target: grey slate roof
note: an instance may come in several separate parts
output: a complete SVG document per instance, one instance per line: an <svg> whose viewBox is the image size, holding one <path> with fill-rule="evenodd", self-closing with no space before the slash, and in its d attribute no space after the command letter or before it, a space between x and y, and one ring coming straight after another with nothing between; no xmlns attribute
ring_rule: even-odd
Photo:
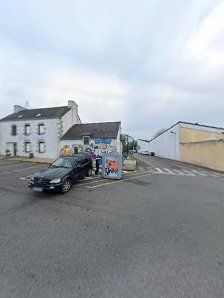
<svg viewBox="0 0 224 298"><path fill-rule="evenodd" d="M77 124L73 125L65 134L66 135L62 136L61 140L78 140L82 139L83 136L89 136L93 139L115 139L117 138L119 129L121 122L104 122L102 123L97 123Z"/></svg>
<svg viewBox="0 0 224 298"><path fill-rule="evenodd" d="M46 108L30 109L26 109L16 113L11 114L1 119L0 118L0 122L9 121L21 121L32 120L51 119L55 119L60 118L65 114L71 109L67 106L63 106L59 107Z"/></svg>

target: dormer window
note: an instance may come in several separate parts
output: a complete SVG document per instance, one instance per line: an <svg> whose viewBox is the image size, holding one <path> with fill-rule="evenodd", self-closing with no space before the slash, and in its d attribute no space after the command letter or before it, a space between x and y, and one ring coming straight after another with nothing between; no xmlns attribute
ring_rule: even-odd
<svg viewBox="0 0 224 298"><path fill-rule="evenodd" d="M25 124L25 135L30 135L31 130L30 125L31 124Z"/></svg>

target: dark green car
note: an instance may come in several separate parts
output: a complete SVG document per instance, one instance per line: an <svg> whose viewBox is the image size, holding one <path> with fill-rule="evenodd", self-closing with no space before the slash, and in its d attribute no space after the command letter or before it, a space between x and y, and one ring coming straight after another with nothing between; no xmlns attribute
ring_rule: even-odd
<svg viewBox="0 0 224 298"><path fill-rule="evenodd" d="M90 176L92 173L92 161L89 155L85 154L76 154L69 156L63 156L54 161L47 169L41 171L34 174L28 182L28 186L32 189L36 191L50 190L59 191L62 193L68 192L71 188L73 183L77 180L86 176Z"/></svg>

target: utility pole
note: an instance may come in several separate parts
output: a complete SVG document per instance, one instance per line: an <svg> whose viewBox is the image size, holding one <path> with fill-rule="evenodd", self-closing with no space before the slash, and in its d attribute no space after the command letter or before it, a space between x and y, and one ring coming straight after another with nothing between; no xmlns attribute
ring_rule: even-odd
<svg viewBox="0 0 224 298"><path fill-rule="evenodd" d="M129 149L129 139L130 137L133 141L132 142L132 153L134 153L134 138L127 134L126 133L127 139L127 149L126 147L127 157L128 155L129 151L128 153Z"/></svg>
<svg viewBox="0 0 224 298"><path fill-rule="evenodd" d="M129 136L127 134L127 157L128 155L128 144Z"/></svg>

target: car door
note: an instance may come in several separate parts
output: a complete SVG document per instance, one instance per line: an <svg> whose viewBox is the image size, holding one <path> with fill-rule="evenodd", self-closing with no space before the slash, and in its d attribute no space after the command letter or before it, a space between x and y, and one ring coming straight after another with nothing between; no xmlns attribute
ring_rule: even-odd
<svg viewBox="0 0 224 298"><path fill-rule="evenodd" d="M77 180L81 175L82 171L81 161L82 161L81 157L77 157L73 165L73 180Z"/></svg>
<svg viewBox="0 0 224 298"><path fill-rule="evenodd" d="M84 174L87 174L88 172L88 170L90 166L90 162L88 158L87 157L83 157L82 160L82 165Z"/></svg>

